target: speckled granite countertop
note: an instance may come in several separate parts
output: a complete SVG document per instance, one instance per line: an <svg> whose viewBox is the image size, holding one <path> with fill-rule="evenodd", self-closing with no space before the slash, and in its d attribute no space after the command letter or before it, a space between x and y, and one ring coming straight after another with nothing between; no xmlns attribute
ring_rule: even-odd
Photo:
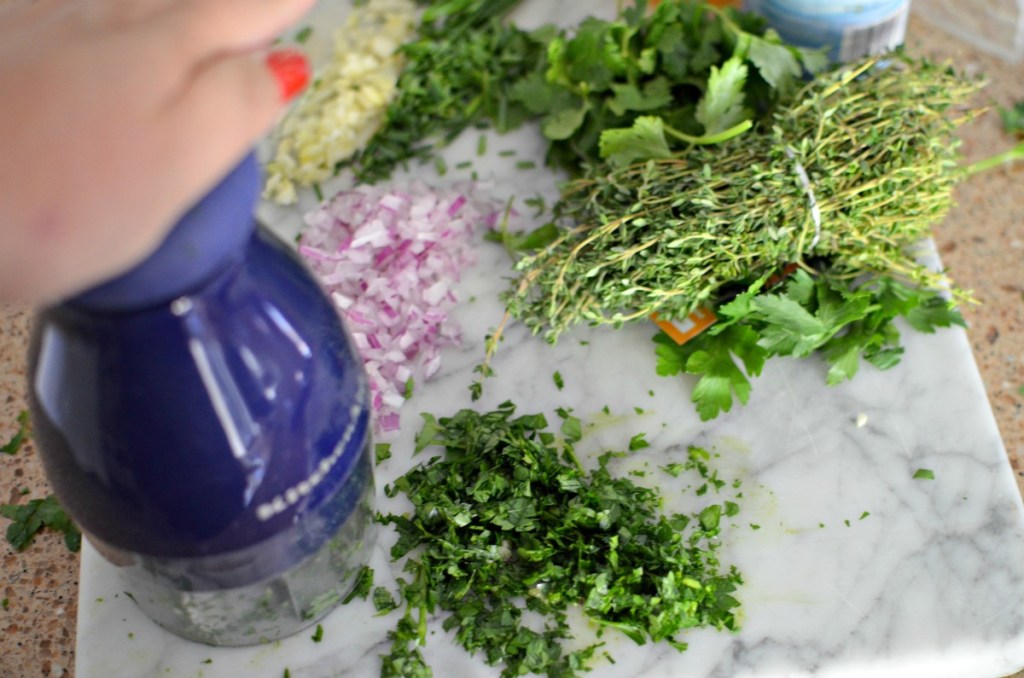
<svg viewBox="0 0 1024 678"><path fill-rule="evenodd" d="M958 207L937 229L935 238L945 265L960 285L973 290L981 304L963 310L970 324L969 337L1019 485L1024 492L1024 194L1021 190L1024 163L979 175L958 189ZM0 543L0 556L3 564L0 576L0 678L73 675L77 597L78 556L67 551L60 537L44 533L23 553L14 552L6 542ZM952 62L969 71L986 74L991 83L984 95L1002 106L1024 98L1024 64L1010 65L982 54L912 17L907 42L910 52ZM7 441L16 430L16 417L25 407L25 359L29 314L23 309L0 305L0 441ZM30 443L15 456L0 458L0 503L14 503L45 496L51 492ZM962 129L963 150L968 160L981 159L1008 147L1012 140L1003 133L999 117L990 113Z"/></svg>

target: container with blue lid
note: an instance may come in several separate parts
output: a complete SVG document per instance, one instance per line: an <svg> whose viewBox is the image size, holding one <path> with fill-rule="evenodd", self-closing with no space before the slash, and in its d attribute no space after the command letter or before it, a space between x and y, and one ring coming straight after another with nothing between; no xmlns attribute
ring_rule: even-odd
<svg viewBox="0 0 1024 678"><path fill-rule="evenodd" d="M125 588L148 615L171 632L213 645L249 645L288 636L324 617L350 591L373 543L373 484L368 386L361 362L332 303L293 251L255 221L253 214L261 179L252 155L185 216L153 255L130 272L38 314L30 350L30 401L38 447L57 496L96 548L124 574Z"/></svg>
<svg viewBox="0 0 1024 678"><path fill-rule="evenodd" d="M885 53L903 43L910 7L910 0L746 0L742 9L761 14L786 42L806 48L827 48L830 60L834 62L847 62L866 56Z"/></svg>

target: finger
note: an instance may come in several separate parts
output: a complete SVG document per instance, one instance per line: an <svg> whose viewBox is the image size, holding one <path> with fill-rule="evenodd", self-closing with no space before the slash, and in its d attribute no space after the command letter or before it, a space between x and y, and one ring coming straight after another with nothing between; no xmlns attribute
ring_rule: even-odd
<svg viewBox="0 0 1024 678"><path fill-rule="evenodd" d="M197 199L238 161L272 125L282 112L288 100L296 95L308 82L310 70L307 59L297 50L278 50L268 54L245 53L226 56L208 62L194 77L183 92L162 113L160 123L168 127L162 136L176 145L165 157L179 158L187 167L168 167L168 182L183 182L172 191Z"/></svg>
<svg viewBox="0 0 1024 678"><path fill-rule="evenodd" d="M212 53L250 49L268 44L281 33L297 21L315 4L315 0L187 0L174 3L167 18L176 24L175 29L169 34L174 41L177 49L191 58L203 58Z"/></svg>

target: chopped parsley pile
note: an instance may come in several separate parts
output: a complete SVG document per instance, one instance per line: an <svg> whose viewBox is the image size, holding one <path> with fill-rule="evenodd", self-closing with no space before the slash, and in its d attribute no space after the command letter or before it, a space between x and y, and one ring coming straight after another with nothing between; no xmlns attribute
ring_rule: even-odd
<svg viewBox="0 0 1024 678"><path fill-rule="evenodd" d="M446 419L424 414L425 424L417 439L417 452L441 445L444 453L418 465L385 489L387 496L405 495L413 504L412 513L381 515L380 522L393 525L399 536L391 551L393 559L406 559L397 601L381 586L373 591L373 603L382 611L405 606L391 637L391 653L383 658L382 676L431 676L419 648L426 643L427 618L441 611L445 628L463 648L502 668L502 676L536 673L564 677L585 670L601 648L601 640L581 649L563 650L563 643L573 637L567 613L576 605L599 630L614 629L638 643L666 641L681 651L687 647L682 632L697 627L736 630L738 601L732 596L742 580L735 568L726 568L716 556L722 517L735 515L738 508L733 502L710 503L694 515L663 514L659 492L610 474L606 463L622 452L605 452L595 470L585 470L572 447L581 438L581 422L567 410L559 410L560 430L554 433L543 414L515 415L515 406L507 401L489 413L465 409ZM685 466L706 475L705 454L694 454ZM544 624L527 622L538 615Z"/></svg>

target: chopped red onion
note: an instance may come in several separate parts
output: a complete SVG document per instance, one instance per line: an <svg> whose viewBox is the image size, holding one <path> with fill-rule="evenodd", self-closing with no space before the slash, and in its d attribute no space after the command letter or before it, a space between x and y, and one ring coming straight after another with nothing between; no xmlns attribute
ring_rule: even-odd
<svg viewBox="0 0 1024 678"><path fill-rule="evenodd" d="M460 329L448 313L458 301L457 284L464 269L474 262L473 232L495 222L501 207L475 196L472 191L436 190L418 183L406 191L368 185L341 192L306 216L307 227L300 240L299 251L326 289L349 327L355 345L361 353L369 376L377 436L386 437L400 428L399 414L410 378L428 380L441 368L441 348L459 343Z"/></svg>

